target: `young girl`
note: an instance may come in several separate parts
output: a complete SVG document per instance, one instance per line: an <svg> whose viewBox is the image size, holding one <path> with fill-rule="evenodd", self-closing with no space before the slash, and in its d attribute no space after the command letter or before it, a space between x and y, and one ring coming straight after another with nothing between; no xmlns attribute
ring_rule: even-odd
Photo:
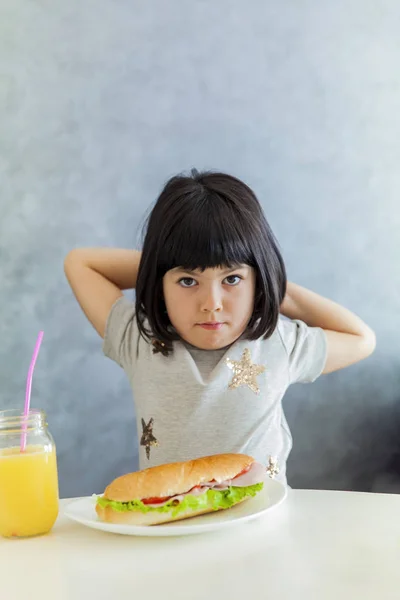
<svg viewBox="0 0 400 600"><path fill-rule="evenodd" d="M218 453L235 452L248 454L267 466L271 456L276 457L279 469L278 479L286 483L286 462L292 446L292 438L282 408L282 397L291 383L314 381L319 375L341 369L370 355L375 347L374 332L354 314L337 304L286 280L285 265L273 235L254 192L240 180L225 174L193 171L190 177L176 176L166 184L149 217L142 253L120 249L74 249L65 258L65 272L74 293L88 319L104 339L103 352L123 368L132 386L137 418L140 468ZM136 304L131 303L120 290L136 287Z"/></svg>

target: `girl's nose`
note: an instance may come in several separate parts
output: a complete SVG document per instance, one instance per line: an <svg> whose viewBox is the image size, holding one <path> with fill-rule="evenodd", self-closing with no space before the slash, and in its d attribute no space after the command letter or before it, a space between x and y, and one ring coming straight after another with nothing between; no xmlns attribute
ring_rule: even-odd
<svg viewBox="0 0 400 600"><path fill-rule="evenodd" d="M201 311L207 313L218 312L222 310L222 297L221 292L214 288L210 288L212 289L207 290L202 299L201 304Z"/></svg>

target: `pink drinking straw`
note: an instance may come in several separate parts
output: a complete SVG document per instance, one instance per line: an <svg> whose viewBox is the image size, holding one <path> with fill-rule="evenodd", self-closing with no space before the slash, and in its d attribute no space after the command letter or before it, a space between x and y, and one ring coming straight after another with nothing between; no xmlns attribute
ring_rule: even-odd
<svg viewBox="0 0 400 600"><path fill-rule="evenodd" d="M30 406L31 393L33 373L35 365L39 352L44 333L43 331L40 331L38 335L30 365L28 372L26 386L26 393L25 398L23 426L22 428L23 432L21 438L21 452L24 452L26 448L26 426L27 418L29 414Z"/></svg>

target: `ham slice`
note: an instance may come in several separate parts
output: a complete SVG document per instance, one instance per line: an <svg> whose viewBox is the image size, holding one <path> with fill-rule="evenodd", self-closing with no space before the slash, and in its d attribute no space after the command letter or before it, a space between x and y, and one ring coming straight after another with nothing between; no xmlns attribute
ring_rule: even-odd
<svg viewBox="0 0 400 600"><path fill-rule="evenodd" d="M249 470L237 477L230 481L230 485L237 487L245 487L257 484L266 481L266 471L265 467L261 464L257 462L253 462Z"/></svg>
<svg viewBox="0 0 400 600"><path fill-rule="evenodd" d="M222 482L210 482L194 488L186 493L174 496L162 503L152 504L146 504L146 506L157 508L157 507L161 507L174 500L181 502L184 497L188 495L194 495L194 496L202 494L206 492L210 489L217 491L223 491L229 489L229 487L245 487L264 482L266 479L266 469L261 463L253 462L249 470L233 479Z"/></svg>

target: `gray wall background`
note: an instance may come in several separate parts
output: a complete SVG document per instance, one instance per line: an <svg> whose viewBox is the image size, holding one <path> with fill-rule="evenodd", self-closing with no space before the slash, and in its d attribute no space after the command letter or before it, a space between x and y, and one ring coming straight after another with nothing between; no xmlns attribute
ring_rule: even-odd
<svg viewBox="0 0 400 600"><path fill-rule="evenodd" d="M222 169L241 177L255 189L283 249L290 278L353 309L377 331L378 348L372 358L356 366L319 379L314 385L293 386L284 401L295 443L288 469L292 486L383 491L399 490L399 432L400 366L398 333L400 306L399 238L400 74L400 6L397 0L286 1L256 0L150 1L92 0L80 1L3 0L0 9L0 317L0 407L23 407L26 374L37 333L42 327L46 333L34 377L33 404L46 409L58 449L61 496L101 492L110 479L137 466L136 440L132 394L121 370L102 356L100 340L82 315L63 276L63 258L71 247L83 245L136 246L142 220L168 176L191 167Z"/></svg>

